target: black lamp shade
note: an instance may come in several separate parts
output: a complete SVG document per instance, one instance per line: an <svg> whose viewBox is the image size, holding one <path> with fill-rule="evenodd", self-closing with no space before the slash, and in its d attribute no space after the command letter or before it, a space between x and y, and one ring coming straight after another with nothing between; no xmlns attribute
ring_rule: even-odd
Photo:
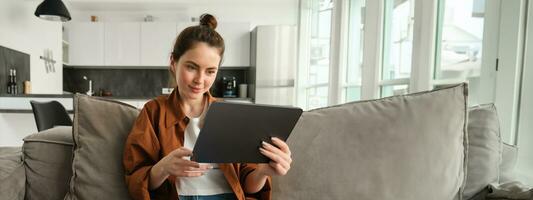
<svg viewBox="0 0 533 200"><path fill-rule="evenodd" d="M42 19L53 21L60 21L65 22L71 20L71 16L63 2L60 0L45 0L40 4L39 4L35 12L35 16L36 16Z"/></svg>

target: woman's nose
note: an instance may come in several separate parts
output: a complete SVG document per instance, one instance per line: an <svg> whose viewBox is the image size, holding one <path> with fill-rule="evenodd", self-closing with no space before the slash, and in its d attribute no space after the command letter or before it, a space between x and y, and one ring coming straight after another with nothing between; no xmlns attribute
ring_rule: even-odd
<svg viewBox="0 0 533 200"><path fill-rule="evenodd" d="M204 75L201 73L197 73L194 79L192 80L196 83L201 83L203 80L204 79Z"/></svg>

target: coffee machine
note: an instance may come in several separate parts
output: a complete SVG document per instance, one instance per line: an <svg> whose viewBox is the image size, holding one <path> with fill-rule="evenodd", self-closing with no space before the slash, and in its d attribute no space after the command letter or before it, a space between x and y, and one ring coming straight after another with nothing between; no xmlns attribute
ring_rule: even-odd
<svg viewBox="0 0 533 200"><path fill-rule="evenodd" d="M228 98L232 98L237 97L237 89L236 78L233 76L228 77L224 76L223 79L223 97Z"/></svg>

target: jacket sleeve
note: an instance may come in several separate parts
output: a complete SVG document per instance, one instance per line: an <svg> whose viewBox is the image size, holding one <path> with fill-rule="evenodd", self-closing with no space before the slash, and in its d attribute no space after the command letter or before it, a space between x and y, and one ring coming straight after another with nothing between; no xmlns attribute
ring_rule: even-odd
<svg viewBox="0 0 533 200"><path fill-rule="evenodd" d="M125 170L125 179L131 198L137 200L149 200L151 195L149 189L149 174L151 169L160 159L160 146L159 141L153 126L153 119L150 115L147 107L145 106L139 115L126 141L124 152L123 163ZM161 187L155 191L156 194L164 191L156 191L161 189L165 189L165 187Z"/></svg>
<svg viewBox="0 0 533 200"><path fill-rule="evenodd" d="M246 198L247 199L251 199L270 200L271 198L271 185L272 181L270 176L268 178L265 184L262 189L258 192L253 194L245 194ZM246 164L240 164L239 170L240 172L239 177L241 184L245 184L246 177L257 168L257 164L254 164L248 163ZM244 185L240 186L244 188Z"/></svg>

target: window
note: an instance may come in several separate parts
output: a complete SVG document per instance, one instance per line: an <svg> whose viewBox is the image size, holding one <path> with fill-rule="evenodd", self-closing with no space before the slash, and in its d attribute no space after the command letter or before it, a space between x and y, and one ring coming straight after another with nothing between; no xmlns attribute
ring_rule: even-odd
<svg viewBox="0 0 533 200"><path fill-rule="evenodd" d="M299 104L306 109L311 109L328 106L328 91L330 59L331 25L333 6L332 0L306 0L301 2L300 27L300 41L304 47L300 47L300 51L304 51L301 57L299 67L305 73L298 76L304 79L300 82L298 90L303 90L297 93L304 96L303 100L298 100Z"/></svg>
<svg viewBox="0 0 533 200"><path fill-rule="evenodd" d="M361 99L361 79L363 52L364 25L364 16L365 0L349 0L348 29L348 35L347 40L348 42L346 51L347 53L345 57L346 61L342 92L342 99L340 103L354 101Z"/></svg>
<svg viewBox="0 0 533 200"><path fill-rule="evenodd" d="M385 0L384 11L385 16L383 32L383 57L381 73L381 81L380 85L381 91L381 97L389 96L393 94L397 94L398 91L403 91L407 92L407 90L404 86L398 87L391 87L395 85L408 85L411 72L411 67L413 43L414 11L414 0L402 0L398 1L394 0ZM402 89L394 90L397 88L401 88ZM389 82L391 81L396 83Z"/></svg>
<svg viewBox="0 0 533 200"><path fill-rule="evenodd" d="M437 50L436 62L434 72L435 84L448 84L453 83L468 82L470 94L469 98L470 104L477 104L478 100L477 94L480 84L480 78L482 55L482 46L484 26L484 13L485 5L484 1L474 0L446 0L441 2L439 10L441 14L438 25Z"/></svg>
<svg viewBox="0 0 533 200"><path fill-rule="evenodd" d="M397 95L407 94L408 85L384 85L386 86L381 86L381 92L380 96L383 97L387 97Z"/></svg>

